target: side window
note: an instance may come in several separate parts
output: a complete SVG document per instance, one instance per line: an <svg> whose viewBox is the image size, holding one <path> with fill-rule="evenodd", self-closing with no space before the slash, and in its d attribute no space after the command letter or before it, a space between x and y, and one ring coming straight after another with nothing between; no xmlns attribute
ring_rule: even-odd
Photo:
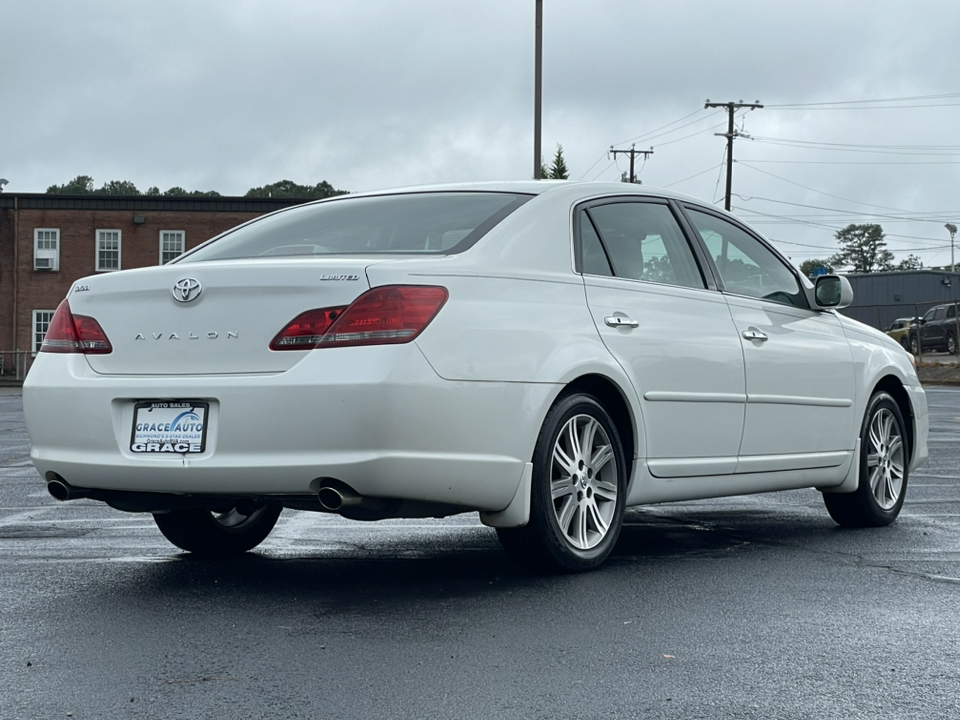
<svg viewBox="0 0 960 720"><path fill-rule="evenodd" d="M668 206L662 204L635 202L618 202L588 208L587 215L592 219L613 267L614 274L619 277L703 289L705 284L687 240Z"/></svg>
<svg viewBox="0 0 960 720"><path fill-rule="evenodd" d="M947 307L947 319L954 319L956 316L956 305L951 305Z"/></svg>
<svg viewBox="0 0 960 720"><path fill-rule="evenodd" d="M585 211L580 212L581 262L581 267L584 274L612 276L613 272L593 223Z"/></svg>
<svg viewBox="0 0 960 720"><path fill-rule="evenodd" d="M933 320L936 314L937 308L932 308L927 311L924 315L922 319L925 322L929 322Z"/></svg>
<svg viewBox="0 0 960 720"><path fill-rule="evenodd" d="M938 320L942 320L945 318L946 308L944 307L940 307L936 309L936 314L935 318Z"/></svg>
<svg viewBox="0 0 960 720"><path fill-rule="evenodd" d="M686 208L690 218L703 239L724 283L725 291L803 308L809 306L796 278L779 257L755 238L737 226L723 219L691 208Z"/></svg>

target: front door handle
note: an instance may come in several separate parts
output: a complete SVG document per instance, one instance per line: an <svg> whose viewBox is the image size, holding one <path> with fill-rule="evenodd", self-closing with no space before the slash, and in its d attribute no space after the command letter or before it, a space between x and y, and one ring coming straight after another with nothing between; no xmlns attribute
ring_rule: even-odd
<svg viewBox="0 0 960 720"><path fill-rule="evenodd" d="M768 336L765 334L757 330L746 330L742 332L742 336L744 339L751 340L765 341L768 340Z"/></svg>
<svg viewBox="0 0 960 720"><path fill-rule="evenodd" d="M614 328L623 327L635 328L639 326L639 322L630 318L621 316L608 316L603 319L606 325Z"/></svg>

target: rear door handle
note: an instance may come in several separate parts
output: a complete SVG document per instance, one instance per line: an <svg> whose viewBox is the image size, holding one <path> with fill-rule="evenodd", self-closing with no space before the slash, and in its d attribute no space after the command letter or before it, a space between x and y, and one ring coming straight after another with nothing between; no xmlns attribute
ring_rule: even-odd
<svg viewBox="0 0 960 720"><path fill-rule="evenodd" d="M604 318L605 324L611 327L624 327L635 328L639 326L639 322L630 318L621 316L608 316Z"/></svg>
<svg viewBox="0 0 960 720"><path fill-rule="evenodd" d="M742 336L744 339L753 340L764 341L768 340L768 336L760 331L754 330L746 330L742 332Z"/></svg>

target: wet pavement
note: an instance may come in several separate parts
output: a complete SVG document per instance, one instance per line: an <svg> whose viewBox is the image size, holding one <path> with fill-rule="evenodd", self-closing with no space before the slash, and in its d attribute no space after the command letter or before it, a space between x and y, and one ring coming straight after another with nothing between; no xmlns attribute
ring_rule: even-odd
<svg viewBox="0 0 960 720"><path fill-rule="evenodd" d="M517 570L501 552L494 533L469 514L438 521L350 522L334 516L285 511L276 530L257 551L229 562L201 562L169 546L147 516L124 514L86 500L60 504L50 498L30 463L19 397L0 396L0 718L11 718L829 718L960 718L960 389L930 388L931 462L912 477L904 512L896 525L876 530L841 530L829 519L815 490L663 505L631 510L615 554L600 572L564 577L528 577Z"/></svg>

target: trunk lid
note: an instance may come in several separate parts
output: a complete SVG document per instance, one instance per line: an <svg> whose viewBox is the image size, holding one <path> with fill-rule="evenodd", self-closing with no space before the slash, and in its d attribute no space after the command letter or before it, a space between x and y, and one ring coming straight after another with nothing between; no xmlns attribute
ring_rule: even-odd
<svg viewBox="0 0 960 720"><path fill-rule="evenodd" d="M306 310L347 305L370 287L365 270L375 262L353 258L296 259L282 258L179 264L87 277L75 283L68 297L73 314L95 317L112 343L112 354L86 356L94 372L117 375L185 375L283 372L296 364L309 350L272 351L269 342L295 317Z"/></svg>

